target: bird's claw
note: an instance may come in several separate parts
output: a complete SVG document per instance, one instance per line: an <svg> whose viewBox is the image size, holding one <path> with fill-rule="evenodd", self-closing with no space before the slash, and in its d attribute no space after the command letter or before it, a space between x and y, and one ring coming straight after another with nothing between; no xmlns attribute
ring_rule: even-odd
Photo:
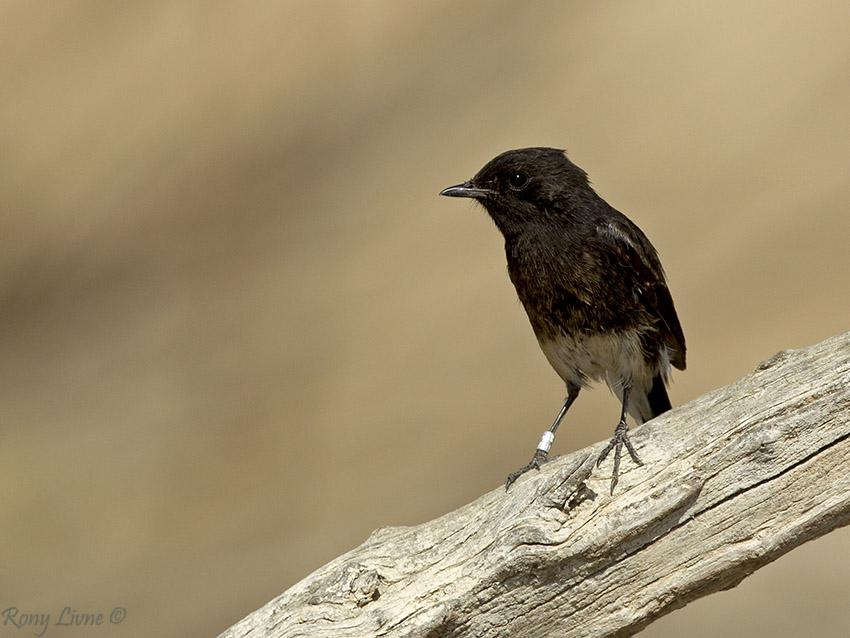
<svg viewBox="0 0 850 638"><path fill-rule="evenodd" d="M611 451L614 450L614 463L611 482L610 493L613 495L614 490L618 482L620 461L623 446L625 446L634 463L639 466L643 465L636 452L628 436L628 427L624 418L616 425L615 434L600 454L595 465L599 467Z"/></svg>
<svg viewBox="0 0 850 638"><path fill-rule="evenodd" d="M508 491L512 484L522 475L532 469L539 470L541 465L548 460L548 453L537 448L531 461L525 466L515 471L508 475L505 486L506 491Z"/></svg>

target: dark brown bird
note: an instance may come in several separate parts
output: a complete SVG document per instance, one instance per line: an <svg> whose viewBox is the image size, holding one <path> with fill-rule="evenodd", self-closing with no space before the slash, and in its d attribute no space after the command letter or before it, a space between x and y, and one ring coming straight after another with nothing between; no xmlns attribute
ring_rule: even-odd
<svg viewBox="0 0 850 638"><path fill-rule="evenodd" d="M507 477L506 489L523 473L545 462L559 424L583 387L591 381L604 380L623 404L613 437L598 458L597 466L614 450L611 493L617 484L621 454L624 445L635 463L642 464L628 437L626 413L640 424L672 408L665 388L672 366L684 371L686 363L685 340L656 250L641 230L624 215L613 208L593 190L584 171L569 160L563 150L548 148L528 148L504 152L485 165L471 180L442 190L442 196L473 198L483 205L504 237L509 274L545 356L566 384L567 396L552 426L545 432L530 463Z"/></svg>

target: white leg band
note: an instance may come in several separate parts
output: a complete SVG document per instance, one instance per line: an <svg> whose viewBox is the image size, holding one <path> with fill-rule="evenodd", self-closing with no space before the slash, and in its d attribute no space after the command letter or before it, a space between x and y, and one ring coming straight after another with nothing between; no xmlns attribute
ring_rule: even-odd
<svg viewBox="0 0 850 638"><path fill-rule="evenodd" d="M548 453L550 450L555 437L555 435L553 432L546 430L543 434L541 439L537 447L538 450Z"/></svg>

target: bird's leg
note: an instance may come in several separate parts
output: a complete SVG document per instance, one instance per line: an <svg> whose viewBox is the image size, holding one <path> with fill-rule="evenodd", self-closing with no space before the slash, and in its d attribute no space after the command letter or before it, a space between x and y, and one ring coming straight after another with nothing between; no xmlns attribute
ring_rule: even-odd
<svg viewBox="0 0 850 638"><path fill-rule="evenodd" d="M620 419L615 429L615 434L600 454L596 464L598 468L613 448L614 452L614 463L610 491L613 496L614 487L618 484L619 468L622 448L624 445L633 461L639 466L643 464L638 457L634 448L628 436L628 427L626 421L626 417L628 402L630 391L630 385L626 385L623 390L622 409Z"/></svg>
<svg viewBox="0 0 850 638"><path fill-rule="evenodd" d="M567 396L557 416L549 429L544 432L540 442L537 447L531 461L525 466L508 475L505 486L507 491L516 480L523 474L532 469L539 470L540 466L548 460L548 454L555 437L555 434L563 418L579 394L580 386L568 384L567 389Z"/></svg>

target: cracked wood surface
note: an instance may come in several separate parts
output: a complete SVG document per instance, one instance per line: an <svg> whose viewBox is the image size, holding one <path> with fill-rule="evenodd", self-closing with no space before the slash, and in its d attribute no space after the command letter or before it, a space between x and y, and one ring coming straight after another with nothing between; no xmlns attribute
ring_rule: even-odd
<svg viewBox="0 0 850 638"><path fill-rule="evenodd" d="M602 443L555 460L519 480L507 494L502 487L453 512L418 526L379 529L362 545L327 564L223 633L220 638L367 637L576 637L633 635L657 618L707 594L733 587L749 574L797 546L850 522L850 331L806 349L780 352L740 381L707 394L636 429L632 438L645 465L637 468L626 460L614 497L608 495L611 459L598 468L592 467Z"/></svg>

